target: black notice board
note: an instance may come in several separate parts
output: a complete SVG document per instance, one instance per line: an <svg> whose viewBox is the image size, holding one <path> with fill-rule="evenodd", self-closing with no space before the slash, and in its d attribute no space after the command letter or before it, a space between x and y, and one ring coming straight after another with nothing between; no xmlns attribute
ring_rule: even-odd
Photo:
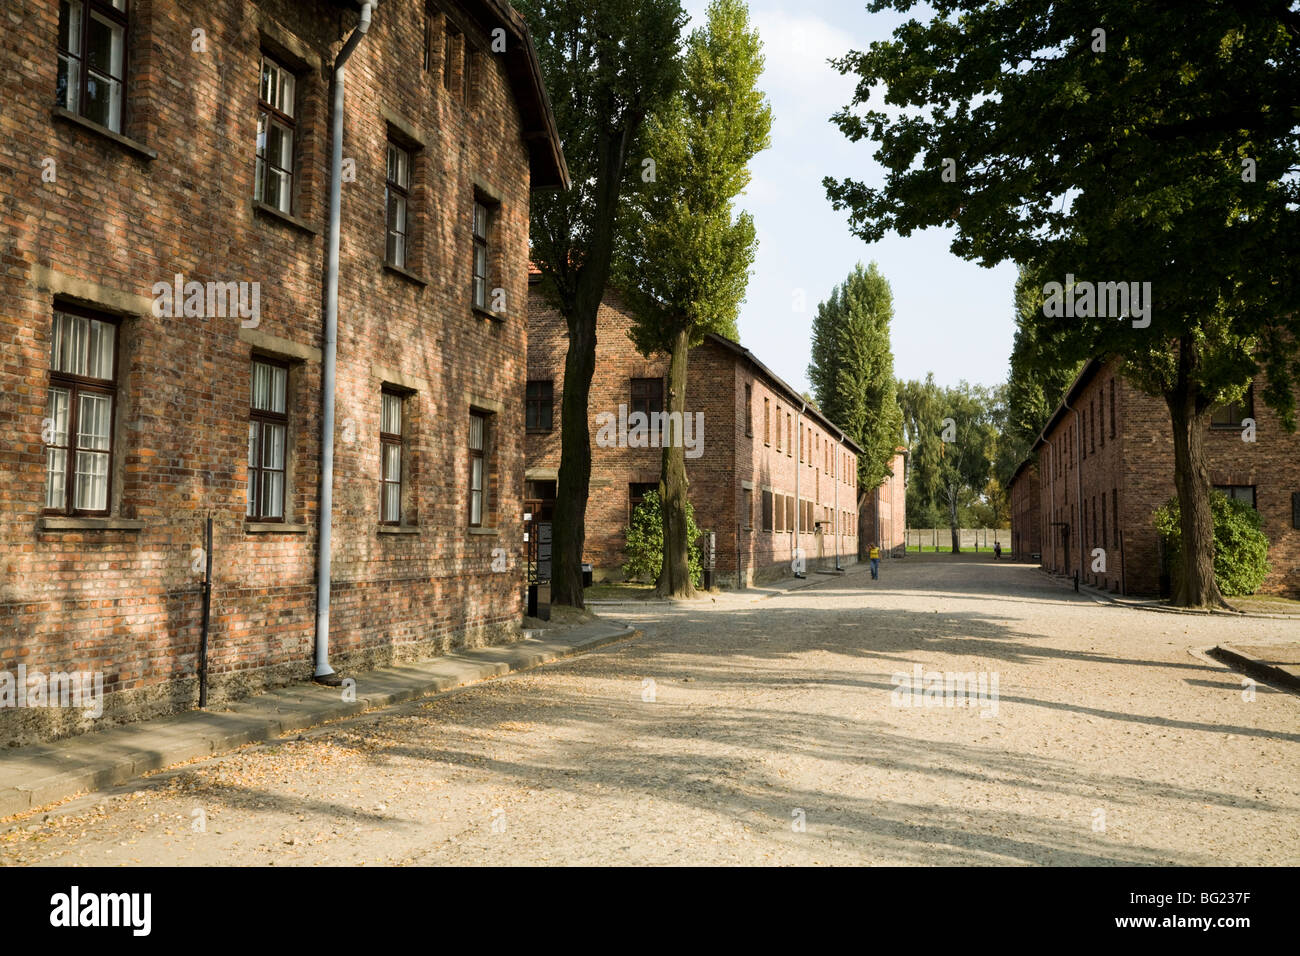
<svg viewBox="0 0 1300 956"><path fill-rule="evenodd" d="M549 582L552 578L552 522L540 522L536 525L537 542L536 579L538 583Z"/></svg>

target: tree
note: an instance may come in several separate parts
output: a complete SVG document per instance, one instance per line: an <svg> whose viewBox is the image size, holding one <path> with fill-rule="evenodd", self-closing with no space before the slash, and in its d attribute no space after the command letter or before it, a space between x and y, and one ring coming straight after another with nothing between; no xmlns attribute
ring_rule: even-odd
<svg viewBox="0 0 1300 956"><path fill-rule="evenodd" d="M626 560L623 566L624 575L628 580L650 582L657 581L663 567L663 534L664 524L657 492L649 491L637 507L625 532L626 538ZM689 574L697 588L702 580L702 555L698 540L704 533L695 524L693 509L688 501L686 512Z"/></svg>
<svg viewBox="0 0 1300 956"><path fill-rule="evenodd" d="M1019 466L1029 454L1045 426L1082 366L1083 362L1061 359L1050 341L1043 341L1037 319L1041 314L1044 298L1041 288L1042 282L1022 266L1015 287L1016 330L1008 377L1000 412L999 430L1000 436L995 472L1000 483L1005 486Z"/></svg>
<svg viewBox="0 0 1300 956"><path fill-rule="evenodd" d="M552 600L558 604L584 607L581 570L591 467L589 395L595 364L597 314L608 283L619 231L627 225L622 197L628 179L643 172L644 166L628 164L641 154L637 145L646 117L676 91L680 76L680 33L686 19L678 0L521 0L517 5L529 20L574 185L565 193L534 194L531 209L531 257L542 273L542 290L565 318L569 334L561 408L561 455L554 515Z"/></svg>
<svg viewBox="0 0 1300 956"><path fill-rule="evenodd" d="M1268 560L1269 542L1263 532L1261 516L1252 505L1213 490L1211 498L1215 540L1214 575L1222 593L1229 596L1253 594L1272 570ZM1153 521L1158 533L1164 538L1173 576L1177 578L1180 566L1174 560L1182 548L1178 498L1172 498L1154 512Z"/></svg>
<svg viewBox="0 0 1300 956"><path fill-rule="evenodd" d="M892 461L902 437L902 411L898 403L890 341L890 325L893 316L892 295L889 284L874 261L866 269L859 263L842 284L834 288L829 299L819 304L812 330L811 361L807 371L821 411L864 449L858 460L858 487L870 494L892 473Z"/></svg>
<svg viewBox="0 0 1300 956"><path fill-rule="evenodd" d="M903 412L905 437L914 461L912 485L915 489L918 508L933 516L940 507L950 529L952 553L960 553L959 532L963 510L969 516L971 507L988 486L997 439L997 430L990 409L995 401L988 389L961 382L957 388L940 389L930 374L924 382L910 381L900 386L900 403Z"/></svg>
<svg viewBox="0 0 1300 956"><path fill-rule="evenodd" d="M1294 265L1300 251L1300 140L1295 103L1300 102L1300 15L1289 0L1204 0L1191 29L1183 8L1155 0L1109 0L1099 3L984 3L977 0L937 0L931 22L908 21L888 40L836 61L840 71L859 77L854 101L834 118L850 140L873 139L886 173L883 187L825 179L834 206L850 209L852 230L868 241L929 226L956 226L952 252L988 266L1002 261L1033 264L1054 286L1033 325L1069 361L1122 354L1129 380L1164 399L1171 417L1184 565L1175 602L1189 607L1223 604L1213 576L1213 530L1203 438L1211 409L1242 394L1254 375L1266 372L1265 402L1295 429L1295 381L1300 372L1300 282ZM893 111L863 110L881 83ZM869 9L911 9L916 0L874 0Z"/></svg>
<svg viewBox="0 0 1300 956"><path fill-rule="evenodd" d="M631 335L640 352L648 356L661 351L670 353L667 405L669 428L680 430L686 408L688 353L710 330L736 339L736 320L754 258L756 235L751 215L733 212L733 200L750 181L749 160L770 143L771 110L756 84L763 68L760 37L749 28L748 10L742 0L714 0L709 4L706 26L692 31L685 50L682 89L646 125L647 152L656 162L657 178L640 189L636 204L636 237L628 242L621 269L634 324ZM663 502L664 560L656 591L663 596L688 597L695 592L688 565L687 483L684 445L679 432L664 442L660 488Z"/></svg>

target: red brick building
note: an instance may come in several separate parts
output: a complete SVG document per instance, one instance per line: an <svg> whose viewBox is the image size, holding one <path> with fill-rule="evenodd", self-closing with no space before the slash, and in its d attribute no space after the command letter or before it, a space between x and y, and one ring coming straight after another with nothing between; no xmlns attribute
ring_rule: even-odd
<svg viewBox="0 0 1300 956"><path fill-rule="evenodd" d="M1031 457L1020 465L1008 484L1011 522L1011 556L1017 560L1040 559L1042 550L1040 490L1040 482L1037 463Z"/></svg>
<svg viewBox="0 0 1300 956"><path fill-rule="evenodd" d="M312 675L322 435L322 314L330 179L331 80L335 57L358 24L362 4L348 0L10 0L0 59L0 201L5 223L0 244L0 425L9 437L0 453L0 667L103 671L109 720L193 707L200 629L204 518L215 518L209 660L214 700ZM500 0L383 0L346 66L332 544L331 661L349 668L513 637L521 616L522 432L530 189L563 186L568 178L535 54L522 17ZM75 712L0 710L0 737L14 739L80 730Z"/></svg>
<svg viewBox="0 0 1300 956"><path fill-rule="evenodd" d="M1161 590L1159 541L1152 522L1153 511L1174 495L1172 429L1164 400L1142 393L1121 376L1121 359L1090 362L1082 369L1035 445L1038 473L1023 467L1012 486L1013 499L1033 494L1021 486L1036 479L1038 486L1042 563L1047 570L1071 576L1082 568L1081 581L1124 594L1155 594ZM1261 588L1262 592L1300 594L1300 435L1285 432L1277 415L1254 396L1258 381L1241 403L1216 410L1205 437L1211 484L1221 491L1250 503L1259 510L1270 545L1271 572ZM1022 515L1019 526L1013 506L1013 533L1033 534ZM1104 551L1105 571L1094 571L1094 548ZM1253 419L1253 430L1242 424Z"/></svg>
<svg viewBox="0 0 1300 956"><path fill-rule="evenodd" d="M865 557L872 545L878 546L882 556L897 557L904 556L906 544L906 450L900 447L891 462L891 472L876 490L863 491L860 509L860 557Z"/></svg>
<svg viewBox="0 0 1300 956"><path fill-rule="evenodd" d="M744 347L721 336L711 335L690 354L687 416L702 416L702 432L687 435L687 474L698 527L715 533L717 580L724 585L748 584L789 573L798 547L808 568L834 567L837 549L842 568L854 564L857 552L857 456L861 450ZM612 445L601 440L600 428L612 418L618 432L626 413L662 412L668 357L643 358L626 335L633 322L617 292L608 292L598 316L596 365L590 395L593 466L587 511L585 557L599 579L620 579L626 528L643 493L657 487L661 470L661 448ZM545 515L553 503L560 459L559 411L568 341L564 320L534 284L529 310L527 417L527 495Z"/></svg>

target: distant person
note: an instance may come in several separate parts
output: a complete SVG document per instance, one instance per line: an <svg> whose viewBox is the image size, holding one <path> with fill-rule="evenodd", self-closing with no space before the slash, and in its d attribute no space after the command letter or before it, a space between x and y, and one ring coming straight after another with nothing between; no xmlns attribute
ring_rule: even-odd
<svg viewBox="0 0 1300 956"><path fill-rule="evenodd" d="M873 545L870 549L869 553L871 568L871 576L873 580L878 579L879 562L880 558L880 552L878 546Z"/></svg>
<svg viewBox="0 0 1300 956"><path fill-rule="evenodd" d="M1002 552L1000 542L995 542L994 551L995 560L1000 560Z"/></svg>

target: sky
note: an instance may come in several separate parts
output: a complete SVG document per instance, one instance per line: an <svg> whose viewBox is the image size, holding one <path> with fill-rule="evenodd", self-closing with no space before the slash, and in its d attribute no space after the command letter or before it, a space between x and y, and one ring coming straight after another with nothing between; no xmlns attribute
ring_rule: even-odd
<svg viewBox="0 0 1300 956"><path fill-rule="evenodd" d="M868 245L849 231L847 212L834 212L821 181L824 176L852 177L873 185L883 184L883 171L873 158L876 147L870 142L851 143L829 120L833 113L852 102L854 76L841 76L826 59L889 37L896 25L908 19L894 11L868 13L865 0L750 0L751 21L763 40L766 65L760 84L774 110L771 146L752 161L753 181L737 204L753 213L760 243L738 325L742 343L799 391L811 391L806 374L815 309L859 262L877 262L893 291L892 343L896 378L921 379L931 371L940 385L956 385L960 379L989 386L1005 380L1014 334L1013 292L1016 268L1008 262L989 270L949 252L953 231L933 229ZM708 0L682 0L693 26L703 24ZM805 309L796 310L801 292Z"/></svg>

